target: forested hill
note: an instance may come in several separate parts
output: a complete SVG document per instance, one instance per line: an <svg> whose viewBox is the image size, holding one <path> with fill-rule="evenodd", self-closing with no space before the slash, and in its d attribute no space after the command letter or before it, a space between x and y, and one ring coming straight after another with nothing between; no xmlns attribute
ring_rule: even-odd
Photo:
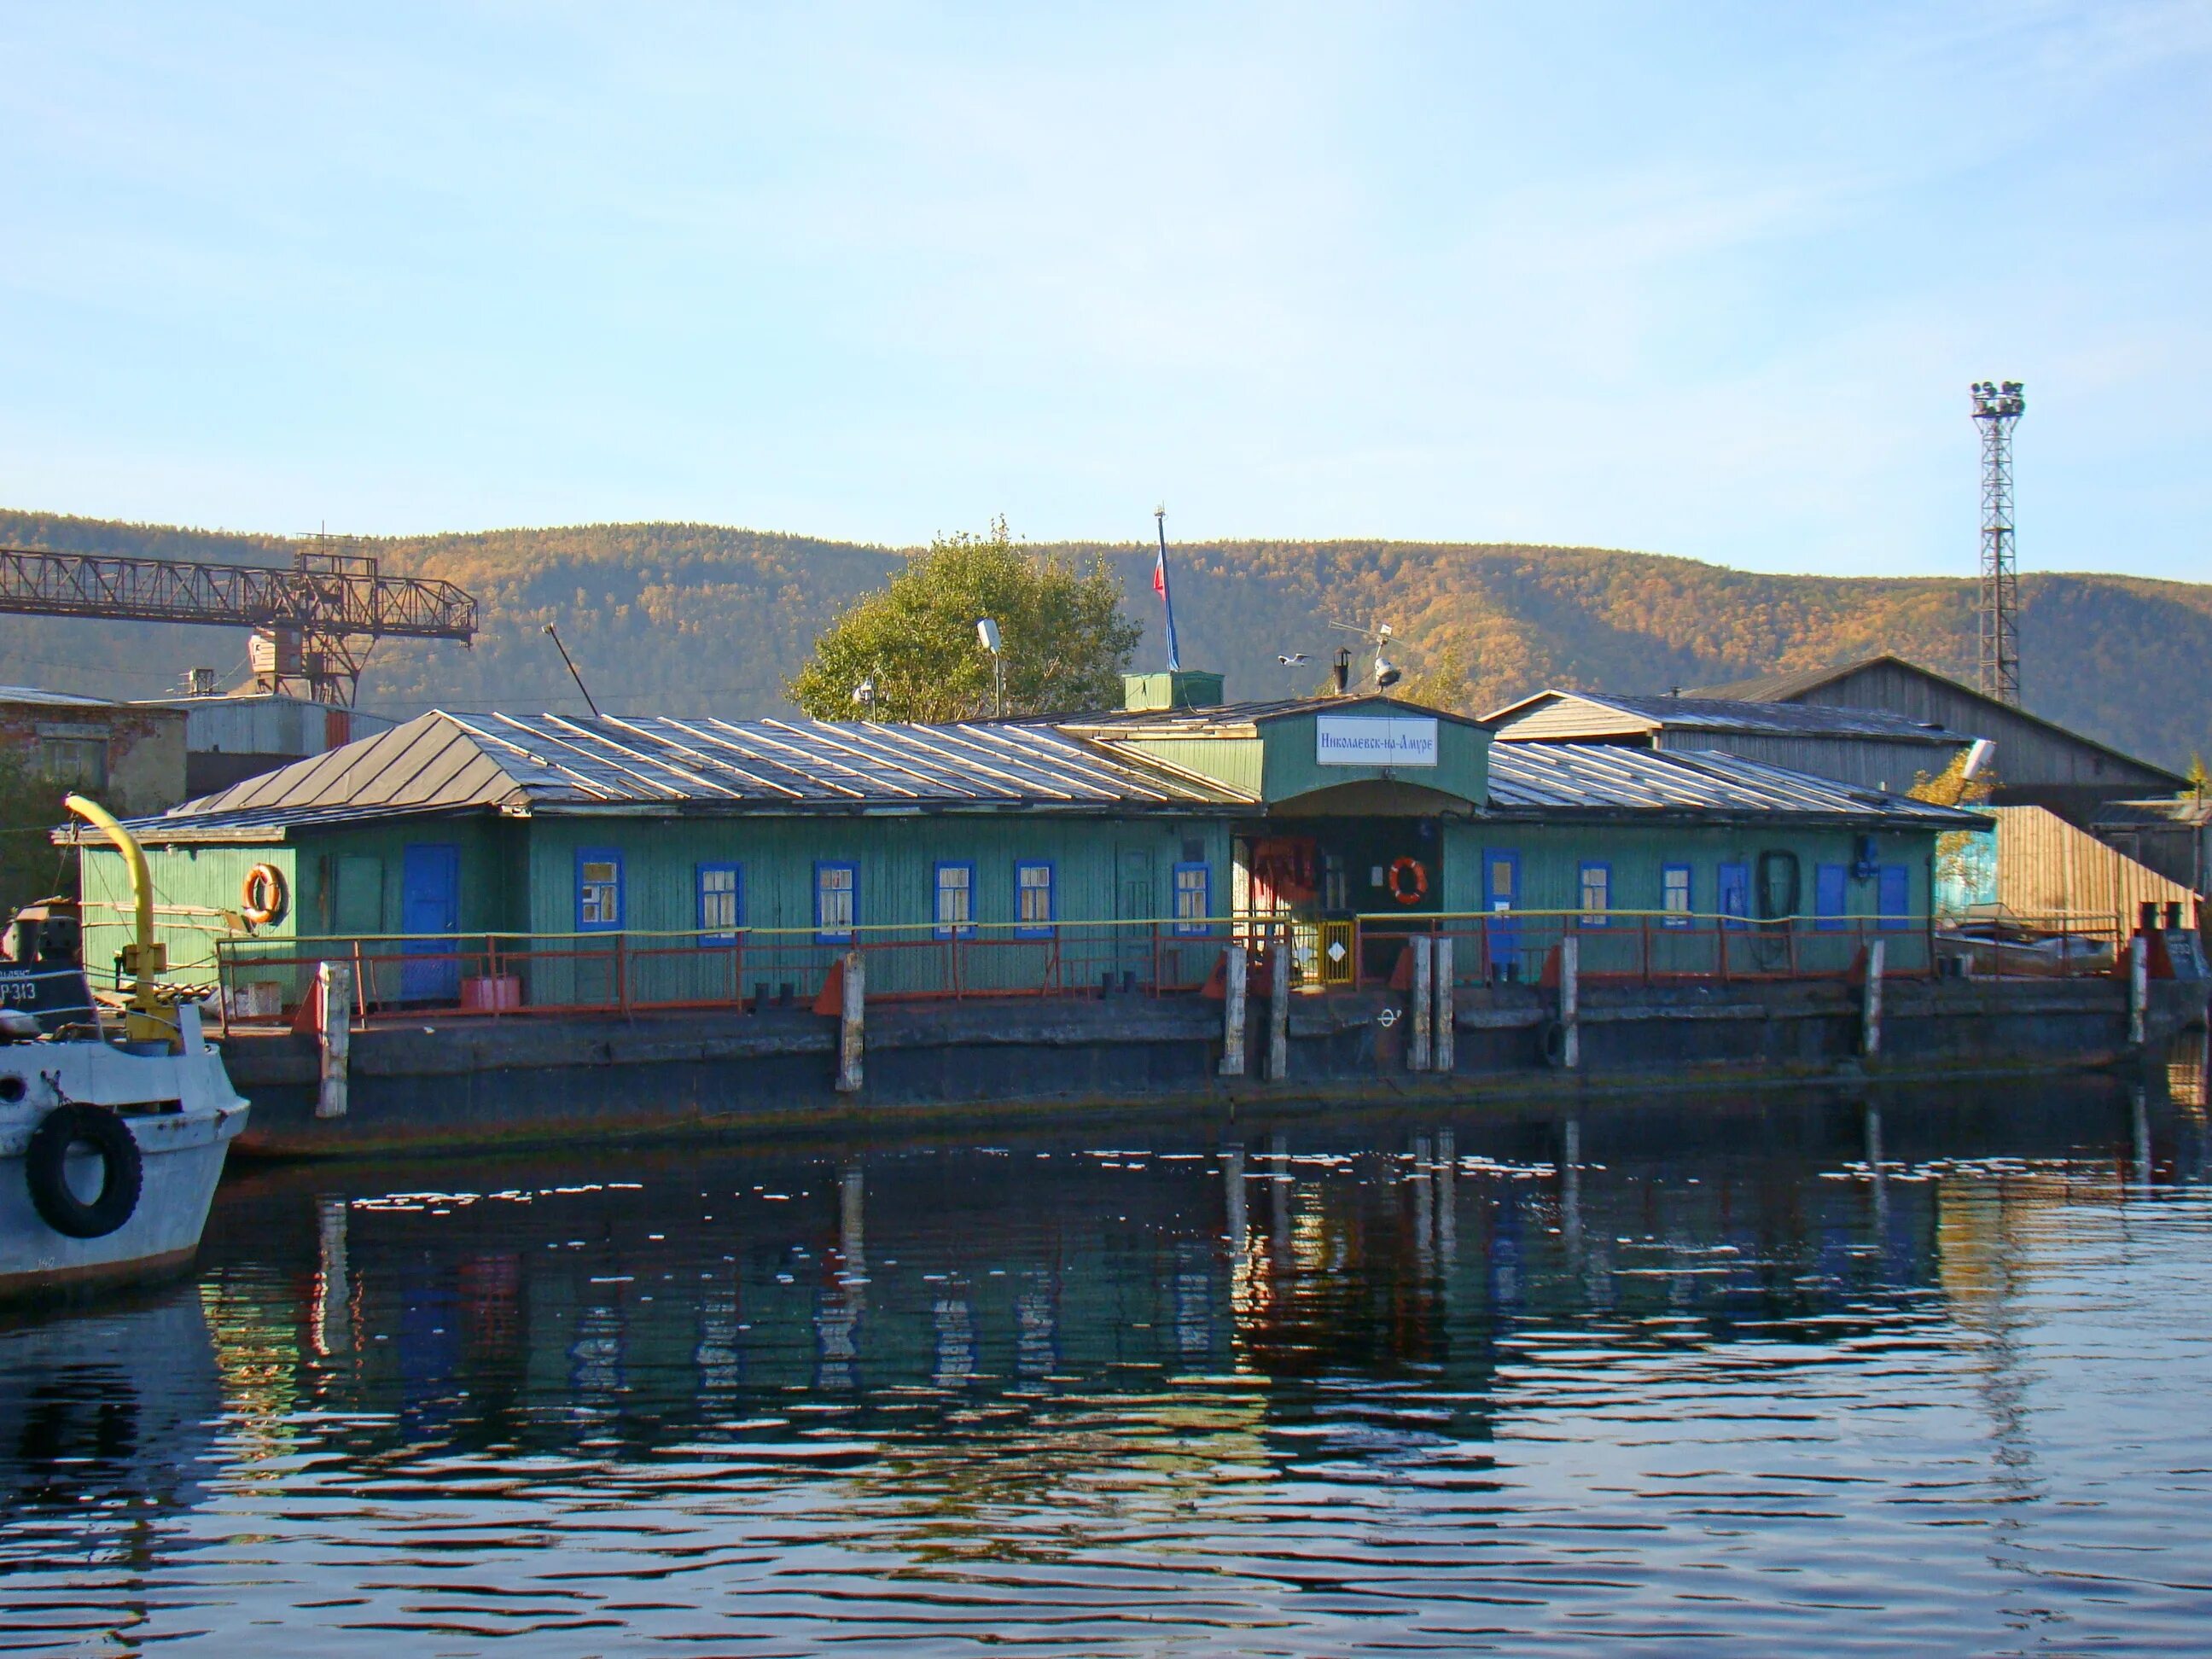
<svg viewBox="0 0 2212 1659"><path fill-rule="evenodd" d="M1389 621L1401 641L1394 654L1433 698L1480 711L1547 684L1647 692L1894 651L1971 680L1975 636L1972 580L1759 575L1664 556L1593 549L1488 544L1269 541L1177 544L1172 556L1184 662L1224 670L1232 698L1314 690L1341 635L1328 622ZM541 626L553 621L609 712L754 716L783 710L780 686L838 608L899 568L901 551L710 526L646 523L365 541L391 571L438 575L464 585L483 602L484 629L475 648L387 641L363 683L362 706L403 717L428 707L574 709L581 705ZM2030 708L2177 769L2212 746L2212 586L2098 575L2023 575L2022 675ZM216 665L231 684L245 669L242 632L0 617L0 681L109 696L158 696L193 664ZM187 531L0 511L0 544L276 562L289 556L285 538ZM1139 665L1157 659L1157 605L1149 590L1151 549L1133 544L1062 546L1079 557L1104 553L1122 574L1131 612L1154 628ZM1307 662L1285 670L1276 657L1300 652Z"/></svg>

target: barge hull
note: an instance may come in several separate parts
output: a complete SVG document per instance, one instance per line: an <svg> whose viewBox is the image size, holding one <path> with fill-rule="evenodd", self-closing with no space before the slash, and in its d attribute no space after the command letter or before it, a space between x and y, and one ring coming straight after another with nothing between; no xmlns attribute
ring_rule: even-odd
<svg viewBox="0 0 2212 1659"><path fill-rule="evenodd" d="M1285 1077L1222 1079L1222 1004L1194 998L896 1004L868 1010L863 1088L836 1092L838 1023L800 1010L576 1021L438 1018L421 1025L381 1026L353 1034L345 1115L315 1115L320 1057L311 1036L234 1036L226 1047L233 1077L256 1101L240 1155L310 1158L553 1146L615 1139L741 1135L874 1123L912 1125L1167 1107L1218 1114L1242 1103L1512 1099L1782 1082L1908 1081L2106 1067L2130 1057L2125 986L2091 980L2014 983L1899 981L1888 987L1880 1055L1865 1057L1858 992L1842 982L1584 988L1580 1011L1581 1067L1570 1073L1546 1062L1546 1038L1557 1006L1538 987L1480 988L1459 997L1450 1073L1410 1072L1403 996L1376 990L1294 1000ZM2205 1016L2203 986L2154 984L2147 1036L2154 1047ZM1245 1048L1255 1061L1267 1052L1259 1008Z"/></svg>

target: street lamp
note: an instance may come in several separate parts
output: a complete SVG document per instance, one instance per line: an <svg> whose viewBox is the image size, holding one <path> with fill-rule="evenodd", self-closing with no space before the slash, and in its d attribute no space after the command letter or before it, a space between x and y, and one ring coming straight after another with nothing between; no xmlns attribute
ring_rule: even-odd
<svg viewBox="0 0 2212 1659"><path fill-rule="evenodd" d="M1004 660L1000 633L994 620L986 617L978 620L975 625L979 643L993 656L994 670L994 718L1003 720L1005 712Z"/></svg>

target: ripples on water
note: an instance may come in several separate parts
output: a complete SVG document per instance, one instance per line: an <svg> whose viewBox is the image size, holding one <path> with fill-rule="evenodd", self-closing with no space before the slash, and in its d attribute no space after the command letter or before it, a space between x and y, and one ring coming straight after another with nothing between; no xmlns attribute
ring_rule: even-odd
<svg viewBox="0 0 2212 1659"><path fill-rule="evenodd" d="M2202 1650L2207 1642L2212 1224L2203 1115L2090 1083L2045 1097L1591 1109L1578 1119L1301 1120L1200 1139L1163 1127L975 1145L949 1141L240 1172L222 1194L197 1285L103 1313L0 1330L0 1646L105 1652L161 1643L250 1653L1121 1654Z"/></svg>

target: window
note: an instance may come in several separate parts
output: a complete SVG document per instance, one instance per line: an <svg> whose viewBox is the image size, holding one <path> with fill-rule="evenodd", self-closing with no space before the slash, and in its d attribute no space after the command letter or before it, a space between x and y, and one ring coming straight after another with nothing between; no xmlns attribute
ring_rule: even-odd
<svg viewBox="0 0 2212 1659"><path fill-rule="evenodd" d="M108 777L108 747L105 738L46 737L40 740L40 768L44 777L53 783L79 790L105 791Z"/></svg>
<svg viewBox="0 0 2212 1659"><path fill-rule="evenodd" d="M576 854L577 884L576 920L579 932L618 930L623 925L623 866L620 853L606 849L581 849Z"/></svg>
<svg viewBox="0 0 2212 1659"><path fill-rule="evenodd" d="M1171 932L1181 936L1203 936L1209 931L1206 921L1211 913L1210 866L1201 862L1182 862L1174 866L1173 923Z"/></svg>
<svg viewBox="0 0 2212 1659"><path fill-rule="evenodd" d="M974 935L974 866L969 863L939 863L935 868L935 892L933 915L937 939L966 938Z"/></svg>
<svg viewBox="0 0 2212 1659"><path fill-rule="evenodd" d="M1822 864L1815 866L1815 928L1819 931L1840 931L1844 930L1848 867L1839 864Z"/></svg>
<svg viewBox="0 0 2212 1659"><path fill-rule="evenodd" d="M1016 868L1016 936L1030 938L1048 937L1054 917L1054 866L1051 863L1018 863Z"/></svg>
<svg viewBox="0 0 2212 1659"><path fill-rule="evenodd" d="M815 867L815 910L817 942L825 943L850 941L858 921L857 866L849 862L818 862Z"/></svg>
<svg viewBox="0 0 2212 1659"><path fill-rule="evenodd" d="M733 944L743 919L742 880L738 865L732 863L705 863L696 866L697 926L701 946Z"/></svg>
<svg viewBox="0 0 2212 1659"><path fill-rule="evenodd" d="M1608 925L1607 912L1610 907L1610 865L1603 863L1583 863L1580 867L1580 890L1581 925L1585 927L1602 927Z"/></svg>
<svg viewBox="0 0 2212 1659"><path fill-rule="evenodd" d="M1686 928L1691 926L1691 914L1692 910L1691 868L1686 865L1668 865L1662 866L1662 910L1667 914L1661 925L1672 928Z"/></svg>

